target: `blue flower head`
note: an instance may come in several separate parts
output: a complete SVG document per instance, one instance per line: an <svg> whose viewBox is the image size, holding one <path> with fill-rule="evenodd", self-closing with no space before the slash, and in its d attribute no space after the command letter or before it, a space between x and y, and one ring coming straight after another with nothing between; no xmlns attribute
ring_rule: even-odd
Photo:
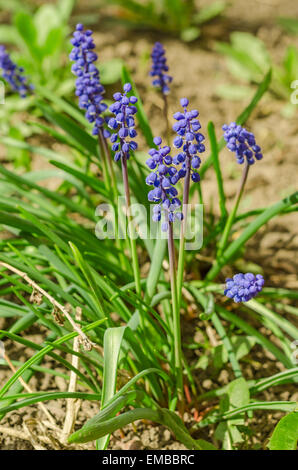
<svg viewBox="0 0 298 470"><path fill-rule="evenodd" d="M200 181L200 177L197 171L201 165L201 161L199 154L205 151L205 145L203 144L204 138L203 134L199 132L201 125L197 118L200 113L196 110L188 111L189 102L187 98L182 98L180 102L184 112L176 112L173 117L177 121L173 126L173 130L177 133L177 137L174 139L173 144L177 149L181 149L179 153L173 158L173 163L176 165L182 164L177 176L178 179L183 178L186 176L188 170L190 171L191 177L194 182Z"/></svg>
<svg viewBox="0 0 298 470"><path fill-rule="evenodd" d="M177 196L178 193L176 188L174 187L177 181L175 177L177 174L177 169L172 163L172 157L169 155L171 150L169 146L162 146L162 141L161 137L155 137L154 142L158 149L154 148L150 149L149 152L150 158L145 162L151 171L151 172L146 179L146 184L155 188L148 192L148 201L157 203L153 210L153 220L157 222L161 220L162 212L165 216L165 222L162 223L162 231L168 231L168 222L174 222L175 219L179 220L183 220L183 215L180 209L181 205L181 202Z"/></svg>
<svg viewBox="0 0 298 470"><path fill-rule="evenodd" d="M91 30L84 30L83 24L78 24L71 40L72 45L74 46L70 54L69 58L75 62L72 66L72 72L77 76L76 85L76 94L79 98L79 107L86 110L85 117L91 123L95 123L92 131L93 135L98 135L100 129L102 130L104 137L108 138L110 134L108 130L104 128L105 121L102 114L108 107L103 101L104 88L100 82L100 76L97 67L93 64L97 59L97 55L94 51L95 47Z"/></svg>
<svg viewBox="0 0 298 470"><path fill-rule="evenodd" d="M246 161L250 165L254 164L255 160L261 160L263 156L261 152L261 149L256 143L254 134L248 131L240 125L237 125L234 121L228 125L225 124L222 128L225 132L224 133L224 138L227 144L227 148L231 151L235 153L237 159L237 163L242 164Z"/></svg>
<svg viewBox="0 0 298 470"><path fill-rule="evenodd" d="M230 298L231 298L237 303L242 302L246 302L253 298L260 292L261 292L264 284L264 277L260 274L255 275L251 273L239 273L230 278L226 278L226 288L223 294Z"/></svg>
<svg viewBox="0 0 298 470"><path fill-rule="evenodd" d="M154 87L160 88L163 94L167 94L169 91L169 85L172 81L172 77L167 74L169 68L166 63L165 49L161 43L156 42L152 50L151 56L152 60L152 66L151 70L149 74L153 77L158 77L153 79L152 83Z"/></svg>
<svg viewBox="0 0 298 470"><path fill-rule="evenodd" d="M131 83L126 83L123 88L123 94L118 92L113 95L114 99L114 103L108 109L116 116L109 119L108 124L109 127L113 132L110 138L112 145L112 149L115 153L114 158L115 161L119 161L124 156L129 159L131 151L135 151L137 148L137 143L133 140L128 140L135 138L137 134L135 127L135 121L134 116L138 110L135 105L138 99L134 96L126 96L132 90Z"/></svg>
<svg viewBox="0 0 298 470"><path fill-rule="evenodd" d="M27 77L23 75L24 70L22 67L18 67L11 59L4 46L0 44L0 69L2 69L2 76L5 81L11 86L12 90L18 92L21 97L25 98L30 91L33 90L33 86L28 83Z"/></svg>

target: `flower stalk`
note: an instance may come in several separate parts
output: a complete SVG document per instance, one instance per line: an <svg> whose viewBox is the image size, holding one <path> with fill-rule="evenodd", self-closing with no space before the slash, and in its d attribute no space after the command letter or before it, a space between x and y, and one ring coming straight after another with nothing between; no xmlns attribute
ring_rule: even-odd
<svg viewBox="0 0 298 470"><path fill-rule="evenodd" d="M141 297L141 282L137 251L136 241L133 235L133 230L134 230L131 212L130 206L131 206L130 194L128 177L127 164L127 158L125 154L124 154L121 160L124 189L126 204L126 213L128 221L128 231L130 242L132 261L134 277L136 289L136 293Z"/></svg>
<svg viewBox="0 0 298 470"><path fill-rule="evenodd" d="M173 235L173 222L169 222L168 237L169 270L171 287L172 308L173 312L173 323L174 345L174 375L176 382L177 392L179 404L182 410L183 408L183 384L182 365L181 358L182 354L181 347L181 336L180 315L180 311L177 299L177 288L175 258L175 251Z"/></svg>

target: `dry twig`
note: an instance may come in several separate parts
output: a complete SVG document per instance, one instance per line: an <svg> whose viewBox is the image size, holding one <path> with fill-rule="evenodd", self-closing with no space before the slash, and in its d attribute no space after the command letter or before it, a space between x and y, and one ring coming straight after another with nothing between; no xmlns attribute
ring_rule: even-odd
<svg viewBox="0 0 298 470"><path fill-rule="evenodd" d="M61 441L66 444L68 436L69 436L73 430L79 408L81 404L81 400L74 399L70 398L71 399L67 399L66 408L66 412L63 430L62 431ZM68 392L76 392L77 377L76 373L72 370L70 373L70 379L69 383ZM80 341L80 337L75 337L73 344L73 349L76 353L79 351ZM72 364L77 370L79 363L79 357L75 355L72 355ZM77 307L76 312L76 320L80 321L82 317L82 309L79 307Z"/></svg>

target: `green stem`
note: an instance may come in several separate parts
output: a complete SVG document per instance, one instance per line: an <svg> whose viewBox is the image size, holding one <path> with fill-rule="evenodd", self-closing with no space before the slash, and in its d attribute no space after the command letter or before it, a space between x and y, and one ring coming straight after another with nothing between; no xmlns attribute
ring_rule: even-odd
<svg viewBox="0 0 298 470"><path fill-rule="evenodd" d="M185 259L185 234L186 228L188 207L189 201L190 174L190 156L191 155L187 154L186 163L186 173L184 181L183 196L183 219L181 223L180 237L179 252L178 260L177 283L177 297L178 307L180 310L182 294L183 279Z"/></svg>
<svg viewBox="0 0 298 470"><path fill-rule="evenodd" d="M100 132L99 137L100 141L100 145L105 156L108 168L107 167L108 175L109 179L110 177L111 183L111 187L113 195L114 203L117 204L118 195L117 184L112 158L109 147L106 140L101 131Z"/></svg>
<svg viewBox="0 0 298 470"><path fill-rule="evenodd" d="M115 233L116 245L119 250L120 255L119 257L122 270L127 270L127 261L124 255L123 241L119 237L118 214L118 196L117 183L116 179L113 165L112 158L109 147L101 129L99 131L98 140L103 163L103 172L105 184L111 197L111 201L113 205L115 213Z"/></svg>
<svg viewBox="0 0 298 470"><path fill-rule="evenodd" d="M221 257L225 249L234 220L236 216L239 205L244 189L247 178L250 165L246 161L245 163L239 188L235 197L235 200L233 208L227 220L224 230L223 234L218 245L218 252L216 258Z"/></svg>
<svg viewBox="0 0 298 470"><path fill-rule="evenodd" d="M166 133L167 145L170 146L170 128L168 116L168 102L167 97L163 92L162 95L164 104L164 108L163 108L166 125Z"/></svg>
<svg viewBox="0 0 298 470"><path fill-rule="evenodd" d="M133 235L133 229L132 218L130 208L131 204L130 197L129 185L128 181L127 160L126 155L123 155L122 160L121 158L122 164L122 172L126 204L128 223L128 236L129 234L131 252L133 269L136 291L137 295L141 296L141 282L139 266L138 259L136 241Z"/></svg>
<svg viewBox="0 0 298 470"><path fill-rule="evenodd" d="M180 314L180 309L177 300L177 285L176 281L175 260L175 252L173 234L173 227L172 222L169 222L168 244L169 262L172 300L174 339L174 374L176 382L177 389L177 393L180 404L183 405L183 378L182 374L181 351L181 337Z"/></svg>
<svg viewBox="0 0 298 470"><path fill-rule="evenodd" d="M103 174L105 185L109 193L111 192L111 181L108 175L107 155L106 154L103 142L104 142L104 138L101 130L99 130L98 140L100 151L101 158L102 162L102 166Z"/></svg>

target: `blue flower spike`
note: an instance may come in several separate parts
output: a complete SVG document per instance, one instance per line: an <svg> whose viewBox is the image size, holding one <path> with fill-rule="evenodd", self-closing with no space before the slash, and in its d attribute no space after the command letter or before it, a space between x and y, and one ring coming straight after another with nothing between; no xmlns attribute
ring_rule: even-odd
<svg viewBox="0 0 298 470"><path fill-rule="evenodd" d="M176 188L174 187L178 180L177 177L178 170L172 163L172 157L169 155L171 150L169 146L163 146L161 137L154 137L154 143L158 148L153 148L148 151L150 157L146 162L147 165L152 172L146 177L146 184L150 186L154 186L154 189L150 190L148 194L148 200L151 202L157 203L153 210L153 221L157 222L161 220L162 212L165 216L165 220L162 224L162 231L167 231L169 222L174 222L175 219L182 221L183 215L180 209L181 205L181 201L177 196L178 192Z"/></svg>
<svg viewBox="0 0 298 470"><path fill-rule="evenodd" d="M92 134L97 136L101 130L105 138L109 138L110 134L108 130L104 128L105 120L102 114L107 108L107 105L103 102L105 90L103 86L100 82L100 76L99 71L94 64L99 56L94 52L95 46L91 30L84 30L83 24L77 24L76 29L70 42L74 46L69 56L70 60L76 62L72 66L71 71L77 76L76 85L76 94L79 98L79 107L86 110L85 117L89 122L94 124Z"/></svg>
<svg viewBox="0 0 298 470"><path fill-rule="evenodd" d="M228 125L225 124L222 128L224 131L224 138L227 144L227 148L236 155L237 163L242 164L246 161L250 165L254 164L256 160L260 160L264 157L261 152L261 149L256 143L254 134L248 131L240 125L237 125L234 121Z"/></svg>
<svg viewBox="0 0 298 470"><path fill-rule="evenodd" d="M264 277L260 274L255 275L251 273L239 273L230 278L226 278L226 288L224 291L224 295L232 299L237 303L243 302L247 302L253 298L260 292L261 292L264 285Z"/></svg>
<svg viewBox="0 0 298 470"><path fill-rule="evenodd" d="M12 90L19 93L20 97L24 98L34 89L33 85L29 84L27 77L23 75L24 71L23 67L19 67L11 60L10 56L3 45L0 45L0 69L2 69L2 76L5 81L11 86Z"/></svg>
<svg viewBox="0 0 298 470"><path fill-rule="evenodd" d="M128 160L130 157L130 152L136 150L138 146L134 140L128 140L133 139L138 135L135 129L135 121L134 116L138 110L135 105L138 99L134 96L126 96L132 89L131 83L126 83L123 87L123 94L118 92L113 95L114 103L108 108L115 117L109 118L108 125L112 132L110 138L112 145L112 151L115 152L114 159L116 162L122 159L125 156Z"/></svg>
<svg viewBox="0 0 298 470"><path fill-rule="evenodd" d="M168 94L170 90L169 85L172 81L172 77L167 74L169 68L166 62L165 50L163 46L160 42L156 42L152 50L151 56L152 60L152 67L149 75L153 77L158 77L153 79L152 84L155 87L160 89L164 95Z"/></svg>
<svg viewBox="0 0 298 470"><path fill-rule="evenodd" d="M181 149L179 153L173 158L173 162L176 166L182 164L177 176L180 179L185 177L189 168L191 176L192 182L200 182L200 177L198 171L201 164L201 157L198 155L205 151L205 146L203 142L205 138L203 134L199 130L201 129L201 125L198 119L199 113L197 110L188 111L189 102L187 98L182 98L180 102L184 112L176 112L173 116L177 122L173 125L173 130L177 133L177 137L174 139L173 144L177 149Z"/></svg>

